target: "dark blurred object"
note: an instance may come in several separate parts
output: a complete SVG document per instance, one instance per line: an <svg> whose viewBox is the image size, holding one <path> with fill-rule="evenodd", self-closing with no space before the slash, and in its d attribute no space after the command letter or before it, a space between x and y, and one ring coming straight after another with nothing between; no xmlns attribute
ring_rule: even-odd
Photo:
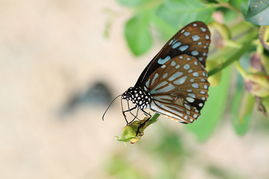
<svg viewBox="0 0 269 179"><path fill-rule="evenodd" d="M102 106L106 106L111 102L112 98L112 94L110 90L107 85L104 82L98 81L93 84L89 86L86 90L79 91L72 94L67 101L60 110L60 115L66 115L71 113L78 109L87 105L94 107Z"/></svg>

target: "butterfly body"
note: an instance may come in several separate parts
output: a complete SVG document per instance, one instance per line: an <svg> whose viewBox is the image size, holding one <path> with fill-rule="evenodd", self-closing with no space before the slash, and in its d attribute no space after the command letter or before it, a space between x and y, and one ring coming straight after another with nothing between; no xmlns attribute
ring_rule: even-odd
<svg viewBox="0 0 269 179"><path fill-rule="evenodd" d="M134 117L132 121L137 119L138 111L141 110L146 115L150 117L151 115L143 109L147 108L183 123L191 123L199 117L202 108L208 97L208 89L210 84L207 80L208 76L205 68L207 55L210 42L210 32L207 26L202 22L196 21L187 25L177 32L164 46L145 68L139 77L135 85L127 90L121 95L122 99L127 101L128 109L122 111L126 121L128 123L125 113L129 112ZM129 107L129 100L135 105L132 109ZM137 110L136 114L131 113L135 109Z"/></svg>

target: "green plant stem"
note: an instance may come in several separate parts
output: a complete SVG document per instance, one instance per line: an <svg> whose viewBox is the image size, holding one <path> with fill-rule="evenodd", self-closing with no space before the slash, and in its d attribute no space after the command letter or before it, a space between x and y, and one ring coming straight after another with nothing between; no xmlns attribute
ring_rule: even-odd
<svg viewBox="0 0 269 179"><path fill-rule="evenodd" d="M225 68L230 65L234 62L240 59L240 58L244 53L254 47L251 44L251 42L247 42L249 43L244 43L241 48L240 50L239 50L227 59L224 63L220 65L216 68L211 70L208 72L208 76L214 75L215 74L219 72Z"/></svg>

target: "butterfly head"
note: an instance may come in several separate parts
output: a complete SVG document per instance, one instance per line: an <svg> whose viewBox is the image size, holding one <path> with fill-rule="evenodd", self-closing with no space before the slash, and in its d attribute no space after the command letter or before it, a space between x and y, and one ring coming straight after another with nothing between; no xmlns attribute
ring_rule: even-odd
<svg viewBox="0 0 269 179"><path fill-rule="evenodd" d="M147 92L141 88L139 87L130 87L129 89L125 91L122 95L122 99L129 100L137 106L142 109L146 108L150 103L151 101L151 95Z"/></svg>

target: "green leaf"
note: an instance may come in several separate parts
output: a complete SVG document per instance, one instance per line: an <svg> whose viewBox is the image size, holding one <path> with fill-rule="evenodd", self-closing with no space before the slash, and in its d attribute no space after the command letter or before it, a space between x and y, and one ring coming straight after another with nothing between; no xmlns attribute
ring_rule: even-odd
<svg viewBox="0 0 269 179"><path fill-rule="evenodd" d="M222 73L222 77L221 81L219 85L215 87L210 87L209 92L209 97L207 102L206 102L201 115L198 120L191 124L187 125L187 129L194 133L199 141L203 141L207 140L214 131L223 114L226 107L226 104L228 93L230 78L230 68L226 68L220 73Z"/></svg>
<svg viewBox="0 0 269 179"><path fill-rule="evenodd" d="M118 3L124 6L130 7L134 7L145 3L150 0L117 0Z"/></svg>
<svg viewBox="0 0 269 179"><path fill-rule="evenodd" d="M202 3L200 0L167 0L156 9L156 15L174 27L178 28L189 23L193 21L199 20L204 22L207 23L213 20L212 19L211 17L213 12L215 8L207 4Z"/></svg>
<svg viewBox="0 0 269 179"><path fill-rule="evenodd" d="M148 51L152 45L152 37L150 32L149 27L148 17L146 13L144 13L135 16L128 20L125 26L124 32L125 38L127 41L128 46L131 50L132 53L137 56L141 55Z"/></svg>
<svg viewBox="0 0 269 179"><path fill-rule="evenodd" d="M236 133L239 135L245 135L249 128L249 122L252 114L254 102L255 102L254 97L245 91L244 86L243 78L242 77L238 75L236 89L236 91L233 97L232 104L231 114L232 112L232 123Z"/></svg>
<svg viewBox="0 0 269 179"><path fill-rule="evenodd" d="M229 3L234 7L238 9L245 15L246 15L248 8L248 0L230 0L230 1Z"/></svg>
<svg viewBox="0 0 269 179"><path fill-rule="evenodd" d="M269 1L267 0L250 0L249 5L249 7L246 15L246 19L251 22L257 25L269 25Z"/></svg>

